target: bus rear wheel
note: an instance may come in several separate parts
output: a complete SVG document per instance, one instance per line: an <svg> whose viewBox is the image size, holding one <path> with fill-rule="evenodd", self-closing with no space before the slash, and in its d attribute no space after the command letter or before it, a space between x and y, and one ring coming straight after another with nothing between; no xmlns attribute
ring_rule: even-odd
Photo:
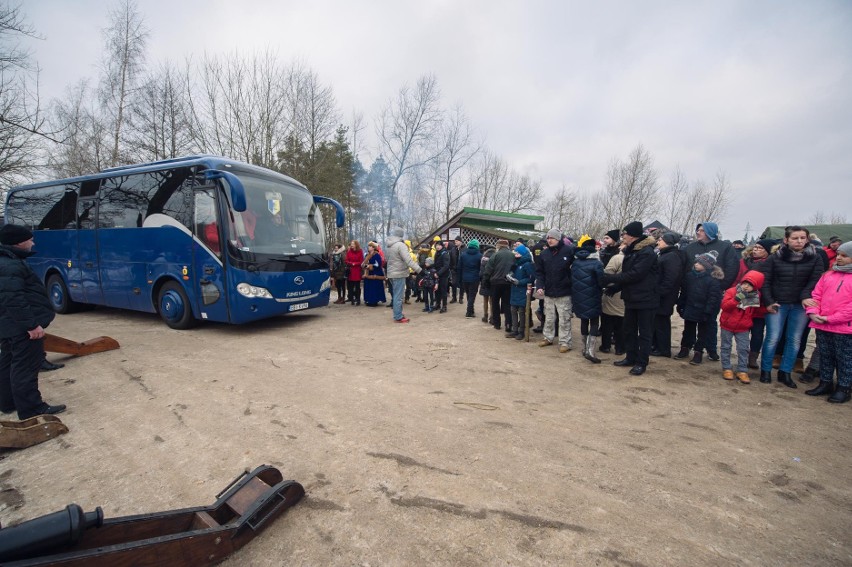
<svg viewBox="0 0 852 567"><path fill-rule="evenodd" d="M62 277L58 274L54 273L48 277L47 284L47 289L50 302L55 312L61 314L66 314L76 310L77 304L70 298L67 287Z"/></svg>
<svg viewBox="0 0 852 567"><path fill-rule="evenodd" d="M173 281L165 283L160 289L158 297L158 311L162 319L170 328L177 329L188 329L194 326L197 322L192 313L192 310L188 298L180 285Z"/></svg>

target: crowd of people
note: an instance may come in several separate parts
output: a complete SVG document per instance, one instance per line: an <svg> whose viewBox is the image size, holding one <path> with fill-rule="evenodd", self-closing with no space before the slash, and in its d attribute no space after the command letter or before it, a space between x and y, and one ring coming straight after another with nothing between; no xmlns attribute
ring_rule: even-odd
<svg viewBox="0 0 852 567"><path fill-rule="evenodd" d="M693 239L671 232L646 231L638 220L595 239L585 234L576 241L553 228L538 242L498 240L495 247L482 250L477 239L444 242L438 237L413 251L401 228L394 228L387 241L388 257L377 242L369 242L365 256L358 241L334 247L331 265L340 303L361 304L360 281L365 281L363 301L372 307L385 300L385 282L396 322L407 323L402 305L421 304L423 313L446 313L448 304L465 304L465 318L475 318L478 300L481 296L482 320L505 333L505 338L524 339L530 332L541 333L540 347L556 346L561 354L573 350L571 318L579 318L582 356L592 364L600 364L599 351L624 357L612 363L636 376L646 373L651 357L679 358L694 366L718 362L722 379L750 384L749 370L758 370L760 383L778 382L790 388L798 387L792 376L798 370L800 383L819 382L804 393L836 403L849 402L852 383L852 279L852 245L833 235L826 246L802 226L788 226L781 240L760 239L750 245L720 239L718 225L712 222L698 223ZM675 313L684 321L677 351L673 351L672 322ZM815 346L808 365L804 364L805 348L812 328L816 331Z"/></svg>

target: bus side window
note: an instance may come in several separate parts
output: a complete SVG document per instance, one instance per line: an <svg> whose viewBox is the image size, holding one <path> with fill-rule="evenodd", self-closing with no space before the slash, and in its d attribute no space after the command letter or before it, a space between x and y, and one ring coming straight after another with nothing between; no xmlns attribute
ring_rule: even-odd
<svg viewBox="0 0 852 567"><path fill-rule="evenodd" d="M194 228L196 236L215 254L221 258L221 247L219 233L219 224L217 220L217 211L215 193L215 189L204 189L195 192L195 224Z"/></svg>

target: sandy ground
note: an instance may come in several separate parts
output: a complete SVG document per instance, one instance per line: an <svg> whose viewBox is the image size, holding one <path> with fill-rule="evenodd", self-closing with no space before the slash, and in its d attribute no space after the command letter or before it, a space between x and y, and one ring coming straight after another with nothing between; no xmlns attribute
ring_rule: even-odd
<svg viewBox="0 0 852 567"><path fill-rule="evenodd" d="M681 361L655 359L646 375L636 378L611 365L612 354L596 367L581 358L575 320L575 351L565 354L512 340L451 304L449 314L421 314L415 303L407 308L411 324L393 324L390 309L335 305L309 313L238 327L209 324L190 331L171 331L154 316L106 309L58 317L50 331L79 341L106 334L121 342L121 350L78 358L50 355L67 368L41 375L41 389L48 402L69 404L63 419L70 433L29 449L0 453L0 523L8 525L78 503L88 511L102 505L107 517L206 505L241 471L266 462L304 485L308 496L228 561L225 565L616 565L633 567L663 565L852 565L852 466L850 405L833 405L779 385L727 383L721 379L719 363L692 367Z"/></svg>

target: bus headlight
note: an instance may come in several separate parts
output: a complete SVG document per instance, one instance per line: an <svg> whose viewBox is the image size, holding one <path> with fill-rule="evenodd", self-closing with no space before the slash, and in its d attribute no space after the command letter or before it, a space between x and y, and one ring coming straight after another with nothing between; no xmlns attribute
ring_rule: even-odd
<svg viewBox="0 0 852 567"><path fill-rule="evenodd" d="M320 291L321 292L322 292L331 288L331 280L332 279L328 278L321 284Z"/></svg>
<svg viewBox="0 0 852 567"><path fill-rule="evenodd" d="M265 298L272 299L273 297L267 289L260 287L250 285L246 283L241 283L237 285L237 291L242 295L249 298Z"/></svg>

